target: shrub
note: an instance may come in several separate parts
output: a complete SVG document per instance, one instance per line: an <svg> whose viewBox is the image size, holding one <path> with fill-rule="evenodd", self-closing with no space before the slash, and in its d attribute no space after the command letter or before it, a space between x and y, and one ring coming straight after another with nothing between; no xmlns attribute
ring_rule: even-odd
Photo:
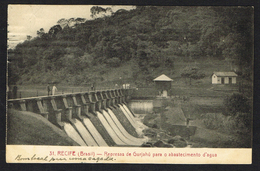
<svg viewBox="0 0 260 171"><path fill-rule="evenodd" d="M120 59L116 57L112 57L114 58L108 59L106 60L106 64L107 64L111 67L119 67L120 65Z"/></svg>
<svg viewBox="0 0 260 171"><path fill-rule="evenodd" d="M191 79L198 80L204 78L206 75L205 74L201 72L199 68L194 66L188 66L184 68L181 74L181 77L188 78L190 78L190 86L191 84Z"/></svg>
<svg viewBox="0 0 260 171"><path fill-rule="evenodd" d="M204 126L208 129L217 130L224 133L247 133L250 131L251 119L250 115L245 113L239 113L235 116L226 116L220 113L207 113L202 116L203 119L202 119Z"/></svg>
<svg viewBox="0 0 260 171"><path fill-rule="evenodd" d="M248 99L242 94L236 93L235 93L229 97L225 98L224 101L225 110L223 112L224 115L230 116L234 116L238 113L236 112L246 113L250 113L250 107Z"/></svg>
<svg viewBox="0 0 260 171"><path fill-rule="evenodd" d="M202 120L204 125L205 125L206 128L211 129L215 129L222 128L224 125L224 121L227 120L225 116L221 114L211 113L206 113L208 114L204 114L202 118L203 118Z"/></svg>

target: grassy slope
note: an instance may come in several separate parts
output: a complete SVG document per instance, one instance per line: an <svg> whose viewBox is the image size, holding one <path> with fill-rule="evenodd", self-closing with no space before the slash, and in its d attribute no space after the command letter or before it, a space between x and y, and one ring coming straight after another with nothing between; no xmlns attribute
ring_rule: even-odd
<svg viewBox="0 0 260 171"><path fill-rule="evenodd" d="M69 146L73 146L78 145L78 144L68 137L67 134L52 124L40 115L30 112L25 112L13 110L8 110L8 121L7 130L8 128L7 135L7 144L30 145L50 145Z"/></svg>
<svg viewBox="0 0 260 171"><path fill-rule="evenodd" d="M228 93L227 92L219 91L212 91L215 89L211 83L211 74L215 71L229 71L230 67L226 61L222 60L214 59L209 57L205 59L197 59L194 61L184 61L181 56L177 58L174 62L174 67L172 71L168 69L161 67L155 69L151 71L151 75L155 78L161 74L165 74L173 79L172 85L173 91L173 95L186 95L195 96L199 95L208 96L222 96ZM134 66L137 64L133 60L122 64L118 67L112 68L105 67L103 64L100 68L96 67L92 69L91 75L93 78L98 76L103 78L103 81L95 80L96 84L96 89L103 88L114 88L116 84L121 85L125 83L130 83L132 87L136 85L135 84L136 78L133 78L133 74L136 70ZM47 83L44 85L26 85L24 81L23 85L18 85L18 91L23 91L21 96L36 96L38 90L38 96L46 95L46 87ZM187 66L197 66L206 76L205 78L198 80L192 80L192 85L189 85L189 80L181 77L182 70ZM75 82L67 83L63 83L62 81L56 85L58 89L58 94L69 92L68 93L74 92L87 91L91 86L92 81L87 84L79 85L71 85ZM57 79L54 74L51 79L55 80ZM144 73L137 73L141 75ZM81 81L84 82L84 80ZM223 87L220 88L223 89Z"/></svg>
<svg viewBox="0 0 260 171"><path fill-rule="evenodd" d="M163 66L156 68L151 68L150 73L154 78L162 74L165 74L170 77L174 79L173 85L186 85L185 79L180 78L183 69L188 66L195 66L199 68L202 72L206 74L206 78L199 80L203 84L211 82L211 74L215 71L230 71L230 67L225 60L220 60L209 57L202 59L196 59L192 61L185 61L182 56L178 56L174 61L174 65L173 69L165 68ZM117 84L124 83L128 82L133 84L135 80L132 73L137 71L138 66L135 60L133 59L127 62L121 63L119 67L108 67L104 65L97 66L90 68L91 74L87 73L92 81L89 82L93 82L100 83L96 86L100 86L101 82L103 85L100 87L107 87L114 86L117 82ZM66 85L75 85L71 79L68 84L64 79L60 80L58 73L54 73L50 74L46 74L42 75L37 73L37 77L41 76L43 80L59 80L60 83ZM23 78L22 84L32 84L24 78ZM196 85L197 81L193 80L192 79L192 83ZM96 79L102 77L103 81ZM141 75L144 74L140 72L137 74ZM81 74L85 75L84 70ZM83 79L81 83L85 82ZM172 56L167 56L170 57Z"/></svg>

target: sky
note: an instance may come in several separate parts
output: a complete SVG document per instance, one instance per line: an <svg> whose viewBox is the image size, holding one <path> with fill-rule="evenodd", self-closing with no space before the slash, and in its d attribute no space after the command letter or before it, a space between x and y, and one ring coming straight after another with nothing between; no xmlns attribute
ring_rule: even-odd
<svg viewBox="0 0 260 171"><path fill-rule="evenodd" d="M89 16L91 15L90 10L93 5L8 5L8 42L9 48L12 48L19 43L27 39L27 34L35 38L38 29L43 28L47 33L51 27L56 25L58 20L62 18L68 19L71 18L84 18L88 20L93 19ZM136 8L132 6L100 6L104 8L111 7L113 11L120 9L124 9L128 10Z"/></svg>

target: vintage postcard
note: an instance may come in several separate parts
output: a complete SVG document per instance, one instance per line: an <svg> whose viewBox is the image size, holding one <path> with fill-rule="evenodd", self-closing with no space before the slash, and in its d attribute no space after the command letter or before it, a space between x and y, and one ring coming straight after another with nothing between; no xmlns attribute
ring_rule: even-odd
<svg viewBox="0 0 260 171"><path fill-rule="evenodd" d="M129 6L87 5L29 5L9 4L8 9L8 52L7 63L8 67L6 88L7 102L6 163L134 163L167 164L252 164L253 84L254 32L254 7L250 6Z"/></svg>

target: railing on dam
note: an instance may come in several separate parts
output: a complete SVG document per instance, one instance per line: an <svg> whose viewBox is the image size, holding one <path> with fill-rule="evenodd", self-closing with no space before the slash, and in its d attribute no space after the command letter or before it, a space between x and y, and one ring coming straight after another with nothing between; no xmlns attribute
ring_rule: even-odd
<svg viewBox="0 0 260 171"><path fill-rule="evenodd" d="M34 86L16 86L16 91L14 91L14 85L9 85L7 93L8 100L9 99L23 98L34 97L43 96L52 95L52 90L51 92L52 87L50 87L49 93L46 86L38 86L40 85ZM123 87L91 87L79 86L75 87L71 86L64 86L60 85L56 88L59 89L55 91L55 95L62 94L69 94L85 92L98 91L109 90L120 89Z"/></svg>
<svg viewBox="0 0 260 171"><path fill-rule="evenodd" d="M7 102L9 109L14 109L24 111L28 111L36 113L41 115L57 126L61 128L65 125L61 124L64 122L71 122L71 119L74 118L81 119L81 115L86 115L90 112L94 112L99 111L102 109L122 103L127 103L129 100L133 89L109 89L107 90L99 90L83 92L72 93L60 94L52 96L44 96L32 97L13 99L9 99Z"/></svg>

